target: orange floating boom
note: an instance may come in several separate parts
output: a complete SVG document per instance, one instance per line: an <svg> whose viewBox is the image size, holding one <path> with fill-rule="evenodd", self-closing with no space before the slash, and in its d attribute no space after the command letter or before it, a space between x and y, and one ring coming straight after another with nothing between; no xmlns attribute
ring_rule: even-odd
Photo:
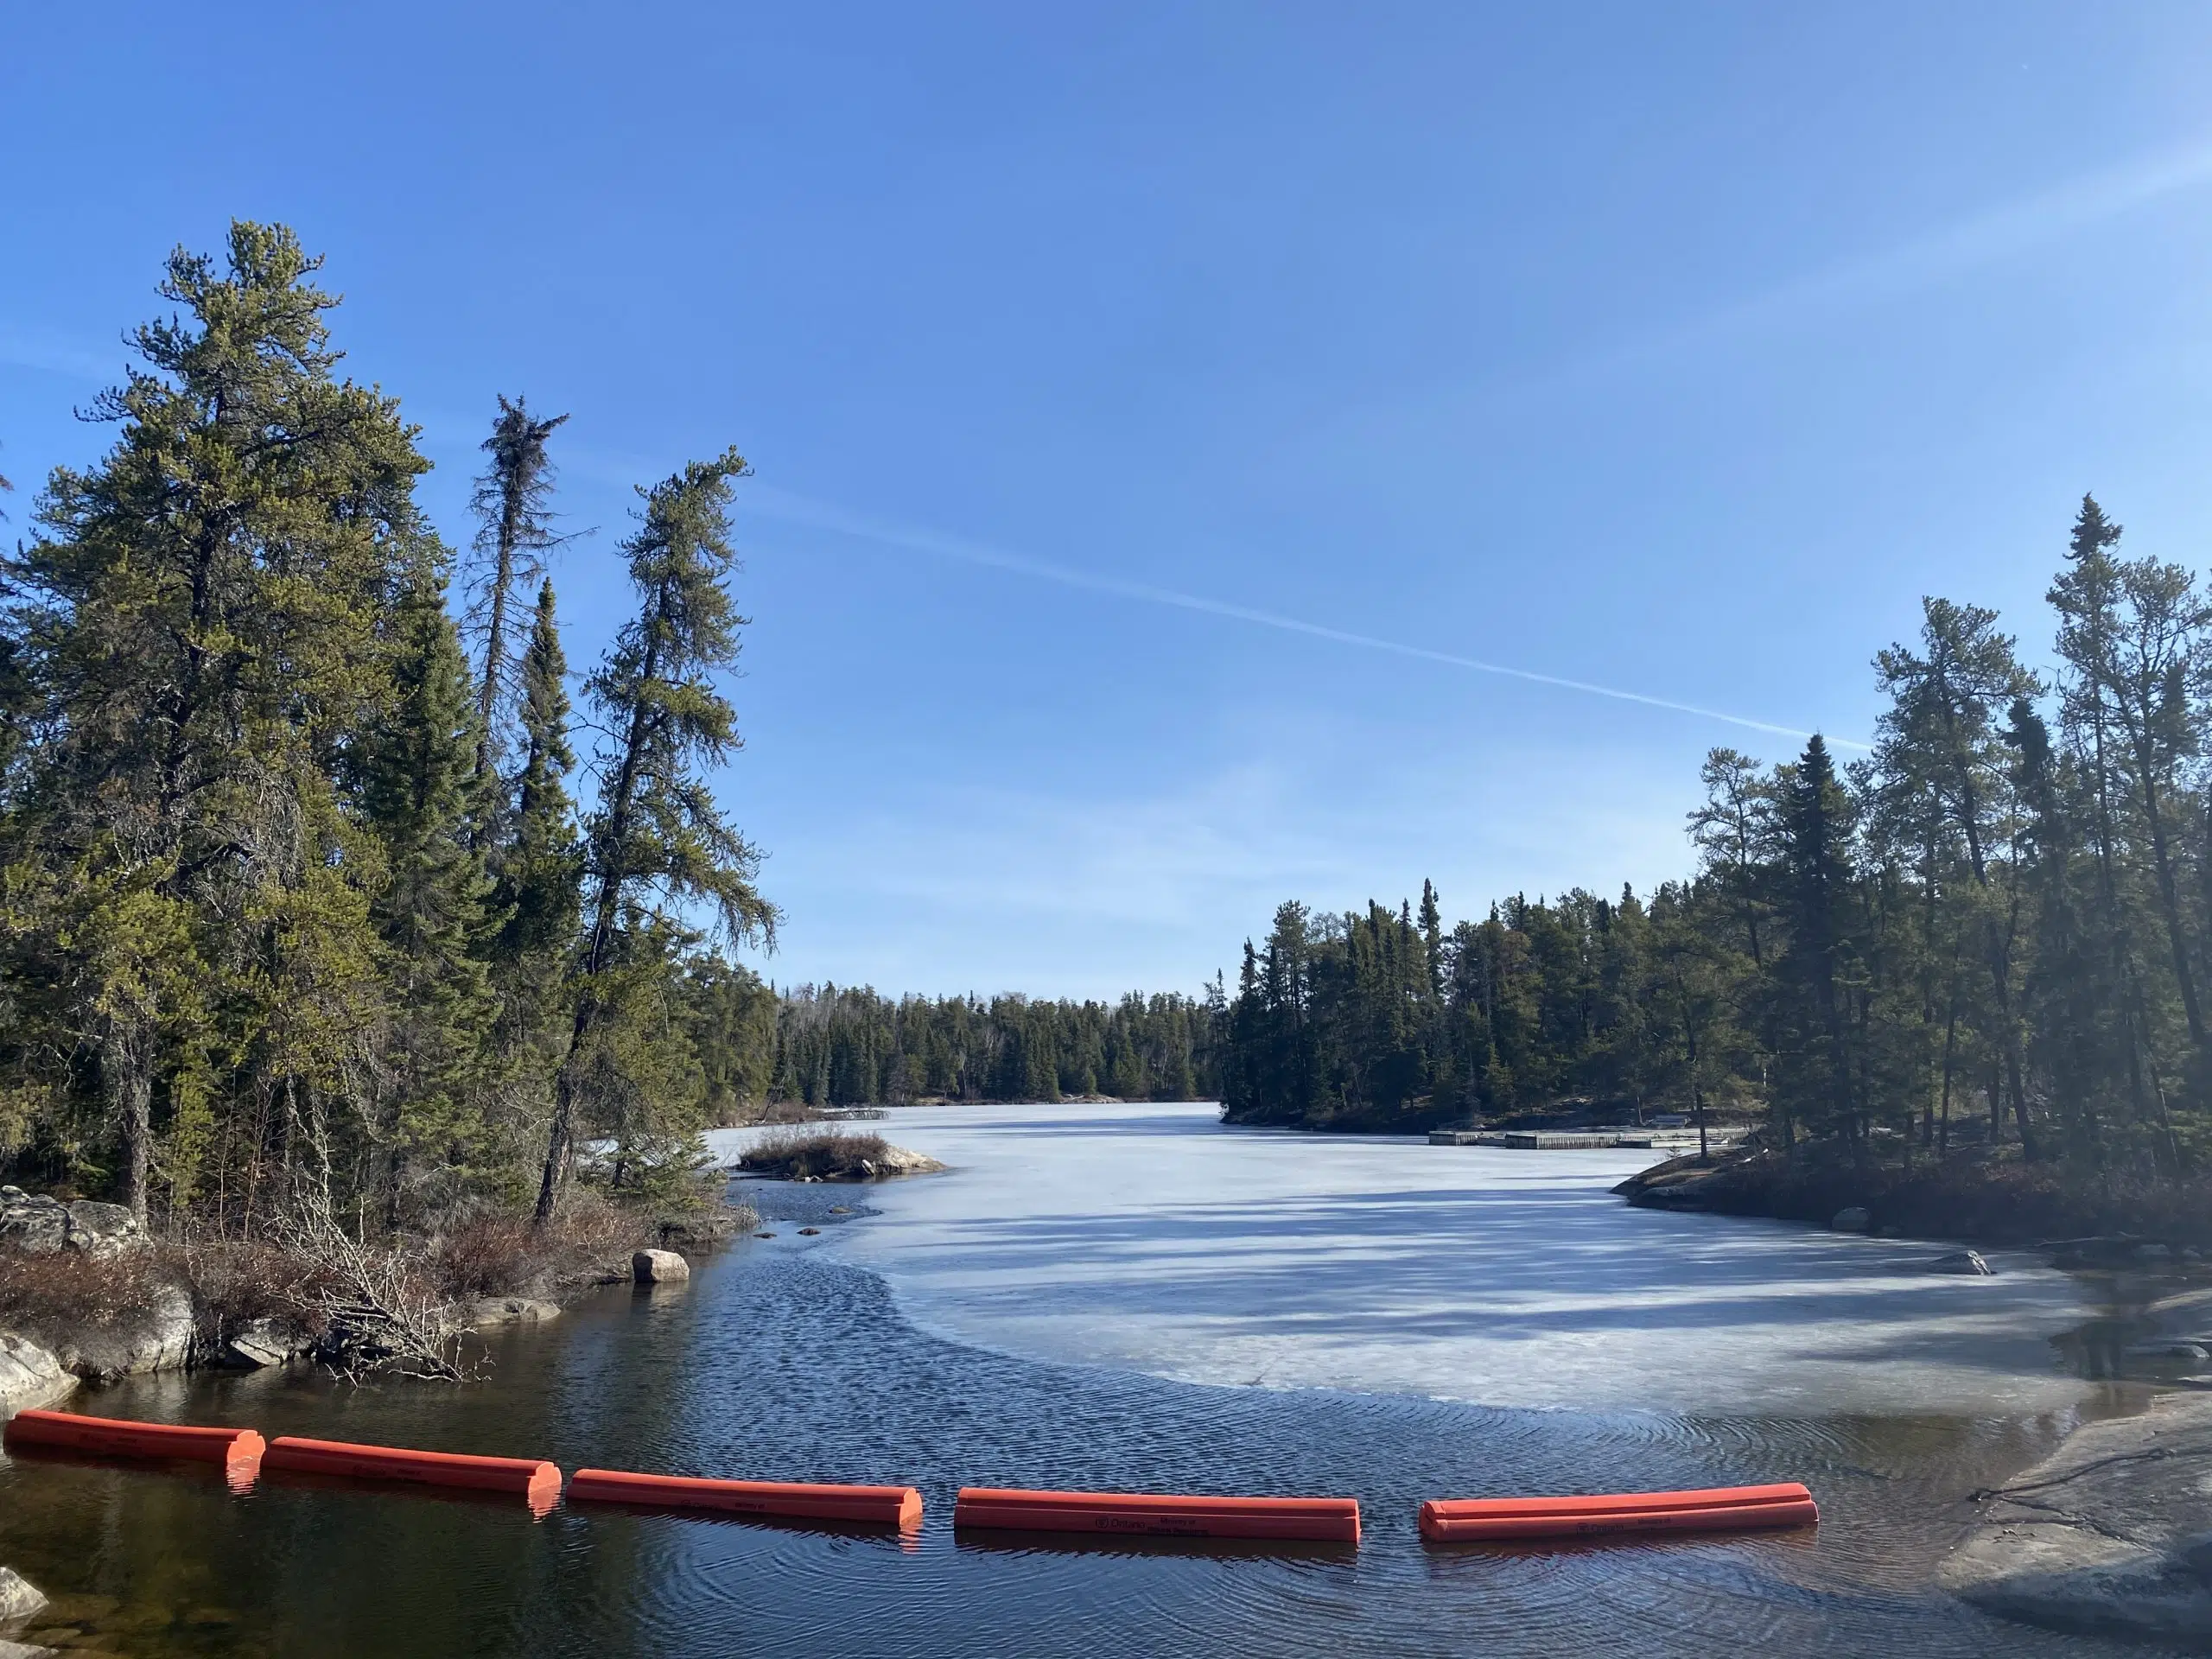
<svg viewBox="0 0 2212 1659"><path fill-rule="evenodd" d="M588 1469L577 1471L568 1483L569 1499L658 1507L690 1508L740 1514L822 1520L918 1529L924 1507L920 1493L912 1485L868 1485L715 1479Z"/></svg>
<svg viewBox="0 0 2212 1659"><path fill-rule="evenodd" d="M26 1409L9 1420L0 1439L9 1451L34 1447L60 1449L92 1455L202 1461L223 1465L232 1477L251 1478L263 1459L265 1447L263 1437L254 1430L226 1427L176 1426L99 1418L42 1409Z"/></svg>
<svg viewBox="0 0 2212 1659"><path fill-rule="evenodd" d="M1358 1501L1350 1498L1209 1497L963 1488L957 1496L955 1527L1101 1534L1358 1542L1360 1533Z"/></svg>
<svg viewBox="0 0 2212 1659"><path fill-rule="evenodd" d="M285 1436L270 1442L263 1459L264 1469L512 1493L528 1497L534 1505L550 1503L560 1492L562 1479L559 1469L550 1462L377 1446Z"/></svg>
<svg viewBox="0 0 2212 1659"><path fill-rule="evenodd" d="M1810 1491L1802 1484L1789 1484L1664 1492L1580 1497L1427 1501L1419 1509L1420 1529L1432 1541L1553 1537L1645 1532L1735 1530L1794 1527L1817 1523L1818 1510Z"/></svg>

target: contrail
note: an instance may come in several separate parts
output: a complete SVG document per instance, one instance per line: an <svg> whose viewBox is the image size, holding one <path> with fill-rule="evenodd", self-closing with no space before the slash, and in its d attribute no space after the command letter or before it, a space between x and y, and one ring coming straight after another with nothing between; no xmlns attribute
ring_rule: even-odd
<svg viewBox="0 0 2212 1659"><path fill-rule="evenodd" d="M746 505L779 520L1009 572L1083 590L1224 618L1361 648L1719 721L1760 733L1802 740L1812 732L1669 698L1488 661L1478 658L1338 628L1232 602L1084 571L976 543L938 532L887 524L769 486L755 486L746 492ZM1864 750L1869 744L1830 736L1832 746Z"/></svg>

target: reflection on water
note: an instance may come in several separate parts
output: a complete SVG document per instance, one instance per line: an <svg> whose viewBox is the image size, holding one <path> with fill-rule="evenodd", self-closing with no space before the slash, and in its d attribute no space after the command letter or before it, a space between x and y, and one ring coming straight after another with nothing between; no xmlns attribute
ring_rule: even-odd
<svg viewBox="0 0 2212 1659"><path fill-rule="evenodd" d="M502 1338L492 1381L478 1389L345 1388L314 1376L150 1379L79 1400L101 1414L247 1423L283 1433L727 1477L913 1481L929 1506L918 1538L569 1506L538 1522L514 1503L444 1502L420 1491L263 1485L244 1497L193 1474L44 1463L0 1466L0 1556L57 1597L45 1628L130 1654L1100 1655L1707 1654L1757 1646L1792 1654L2079 1654L2103 1648L1995 1624L1930 1589L1932 1565L1967 1520L1964 1495L2042 1454L2077 1409L2000 1412L1967 1395L1946 1410L1780 1413L1736 1409L1720 1377L1709 1411L1509 1409L1394 1394L1210 1388L1128 1370L1055 1363L940 1339L904 1318L885 1280L839 1257L895 1215L846 1227L826 1211L850 1190L778 1187L767 1196L829 1232L740 1245L701 1267L686 1292L612 1293L556 1323ZM1357 1495L1366 1536L1357 1552L1166 1541L954 1540L949 1521L959 1484ZM1422 1546L1414 1509L1427 1497L1688 1486L1781 1478L1808 1480L1824 1505L1818 1534L1669 1538L1559 1548ZM871 1199L893 1208L912 1187Z"/></svg>

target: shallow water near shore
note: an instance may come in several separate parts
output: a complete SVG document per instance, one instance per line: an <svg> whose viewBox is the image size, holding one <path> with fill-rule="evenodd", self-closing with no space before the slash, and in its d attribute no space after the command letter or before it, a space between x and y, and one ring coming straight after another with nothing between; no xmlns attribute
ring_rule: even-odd
<svg viewBox="0 0 2212 1659"><path fill-rule="evenodd" d="M1980 1282L1910 1275L1893 1265L1932 1250L1757 1224L1631 1211L1604 1191L1634 1160L1258 1135L1219 1128L1205 1108L1058 1107L896 1113L884 1132L955 1166L952 1173L880 1187L748 1185L777 1235L703 1259L688 1287L606 1293L548 1326L502 1338L490 1382L462 1391L264 1374L148 1380L75 1397L83 1410L611 1466L736 1477L912 1481L925 1491L928 1522L915 1539L565 1506L540 1522L515 1503L446 1501L410 1491L263 1485L240 1497L208 1475L40 1462L0 1465L0 1556L56 1598L41 1637L133 1654L1704 1654L1758 1646L1790 1654L2090 1654L2107 1648L1993 1622L1932 1588L1933 1565L1971 1518L1966 1495L2040 1456L2083 1414L2127 1408L2129 1392L2087 1382L2069 1332L2088 1313L2074 1281L2020 1267ZM950 1500L959 1484L1356 1495L1367 1531L1358 1549L953 1537ZM1413 1523L1421 1497L1690 1485L1802 1478L1824 1505L1818 1532L1535 1549L1424 1548Z"/></svg>

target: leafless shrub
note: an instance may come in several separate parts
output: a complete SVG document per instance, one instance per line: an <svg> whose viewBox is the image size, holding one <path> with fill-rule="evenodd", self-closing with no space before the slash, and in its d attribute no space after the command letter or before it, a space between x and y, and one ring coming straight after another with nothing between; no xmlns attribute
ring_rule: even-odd
<svg viewBox="0 0 2212 1659"><path fill-rule="evenodd" d="M118 1325L150 1314L161 1290L176 1277L167 1251L134 1249L99 1255L71 1249L46 1253L0 1251L0 1326L35 1330L60 1325Z"/></svg>
<svg viewBox="0 0 2212 1659"><path fill-rule="evenodd" d="M871 1172L862 1169L863 1163L880 1164L890 1149L880 1134L793 1129L774 1132L762 1138L740 1157L740 1166L748 1172L797 1179L810 1176L819 1179L863 1179Z"/></svg>
<svg viewBox="0 0 2212 1659"><path fill-rule="evenodd" d="M462 1351L469 1337L419 1252L410 1252L402 1242L373 1242L348 1231L334 1214L327 1196L309 1184L278 1230L277 1242L286 1251L315 1263L317 1275L303 1287L308 1310L323 1328L323 1354L334 1369L356 1377L377 1371L449 1382L472 1380L481 1372L481 1362L471 1362Z"/></svg>

